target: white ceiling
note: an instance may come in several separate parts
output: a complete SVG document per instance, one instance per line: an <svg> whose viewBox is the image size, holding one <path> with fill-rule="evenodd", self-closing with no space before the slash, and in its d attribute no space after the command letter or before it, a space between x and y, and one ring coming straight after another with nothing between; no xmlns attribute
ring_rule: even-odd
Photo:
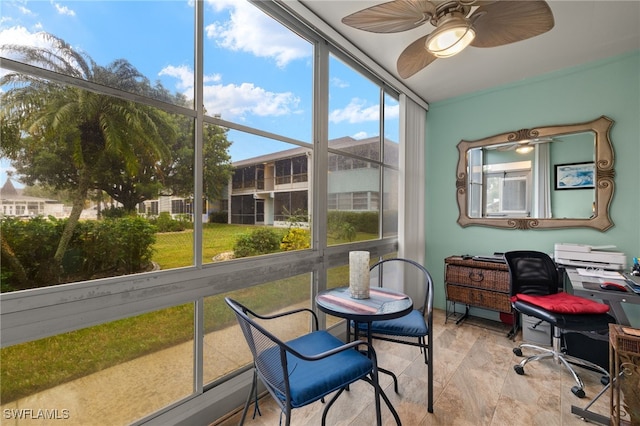
<svg viewBox="0 0 640 426"><path fill-rule="evenodd" d="M531 39L495 48L481 48L469 47L457 56L446 59L439 59L405 81L399 78L396 68L396 60L405 47L434 29L429 23L413 30L391 34L378 34L357 30L341 23L343 16L385 1L357 0L298 0L380 65L399 79L427 102L434 102L578 65L640 49L640 0L614 1L554 0L548 1L554 16L555 26L548 32Z"/></svg>

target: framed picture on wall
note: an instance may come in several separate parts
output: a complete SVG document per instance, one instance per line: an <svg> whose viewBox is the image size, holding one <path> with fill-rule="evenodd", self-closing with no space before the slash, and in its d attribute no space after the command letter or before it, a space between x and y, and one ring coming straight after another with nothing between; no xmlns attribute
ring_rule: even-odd
<svg viewBox="0 0 640 426"><path fill-rule="evenodd" d="M575 163L559 164L555 165L555 190L578 189L593 189L595 180L595 162L584 162L582 163Z"/></svg>

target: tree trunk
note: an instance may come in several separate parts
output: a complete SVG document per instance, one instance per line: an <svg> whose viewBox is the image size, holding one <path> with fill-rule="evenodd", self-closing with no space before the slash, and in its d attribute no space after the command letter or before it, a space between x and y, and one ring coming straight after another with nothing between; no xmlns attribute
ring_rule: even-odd
<svg viewBox="0 0 640 426"><path fill-rule="evenodd" d="M88 192L89 186L89 174L87 168L82 168L79 172L79 181L78 186L74 192L72 209L64 229L53 259L51 272L56 274L57 278L56 283L58 283L60 275L62 272L62 261L77 224L80 218Z"/></svg>
<svg viewBox="0 0 640 426"><path fill-rule="evenodd" d="M2 262L6 264L13 273L12 280L16 284L11 286L16 290L20 290L29 288L30 284L23 266L18 258L16 257L14 252L5 239L1 239L1 256Z"/></svg>

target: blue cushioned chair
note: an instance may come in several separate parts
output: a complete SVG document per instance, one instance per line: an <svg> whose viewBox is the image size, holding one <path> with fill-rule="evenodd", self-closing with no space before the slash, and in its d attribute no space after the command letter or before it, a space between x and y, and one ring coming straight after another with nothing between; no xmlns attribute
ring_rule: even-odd
<svg viewBox="0 0 640 426"><path fill-rule="evenodd" d="M432 335L433 283L430 273L420 264L412 260L401 258L383 259L370 267L371 286L387 287L407 293L412 296L414 303L414 310L406 316L390 320L372 322L370 332L373 339L383 340L398 343L418 346L424 354L424 360L427 365L428 401L428 412L433 413L433 340ZM360 333L368 333L368 323L358 323Z"/></svg>
<svg viewBox="0 0 640 426"><path fill-rule="evenodd" d="M257 378L258 376L286 416L286 425L290 424L292 410L323 399L328 394L336 392L323 411L322 424L325 424L328 410L349 384L361 379L368 382L374 387L377 425L381 425L380 396L385 400L399 425L400 419L378 383L378 370L375 351L366 341L356 341L345 344L326 331L318 331L318 320L316 315L311 309L298 309L270 316L259 315L231 298L225 298L226 303L233 309L254 358L254 379L250 393L245 405L240 425L244 423L247 411L252 399L257 400ZM304 312L311 314L314 320L315 331L284 343L253 319L268 320ZM358 348L367 349L361 353Z"/></svg>

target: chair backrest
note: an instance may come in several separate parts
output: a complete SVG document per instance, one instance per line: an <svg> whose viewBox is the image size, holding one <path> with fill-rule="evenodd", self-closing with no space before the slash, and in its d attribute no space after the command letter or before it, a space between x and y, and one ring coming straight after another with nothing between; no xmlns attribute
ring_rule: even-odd
<svg viewBox="0 0 640 426"><path fill-rule="evenodd" d="M225 298L225 302L231 307L235 314L254 359L254 364L263 381L269 390L277 399L284 400L289 393L289 386L287 370L287 361L284 343L253 320L249 315L256 316L251 310L233 299Z"/></svg>
<svg viewBox="0 0 640 426"><path fill-rule="evenodd" d="M510 273L510 296L518 294L543 295L556 294L560 285L560 275L555 263L546 253L535 251L511 251L504 254Z"/></svg>
<svg viewBox="0 0 640 426"><path fill-rule="evenodd" d="M433 280L429 272L421 265L413 260L401 258L390 258L381 260L370 267L370 278L371 286L376 286L394 289L405 293L411 296L414 301L414 307L422 312L423 316L427 313L431 316L433 308Z"/></svg>

